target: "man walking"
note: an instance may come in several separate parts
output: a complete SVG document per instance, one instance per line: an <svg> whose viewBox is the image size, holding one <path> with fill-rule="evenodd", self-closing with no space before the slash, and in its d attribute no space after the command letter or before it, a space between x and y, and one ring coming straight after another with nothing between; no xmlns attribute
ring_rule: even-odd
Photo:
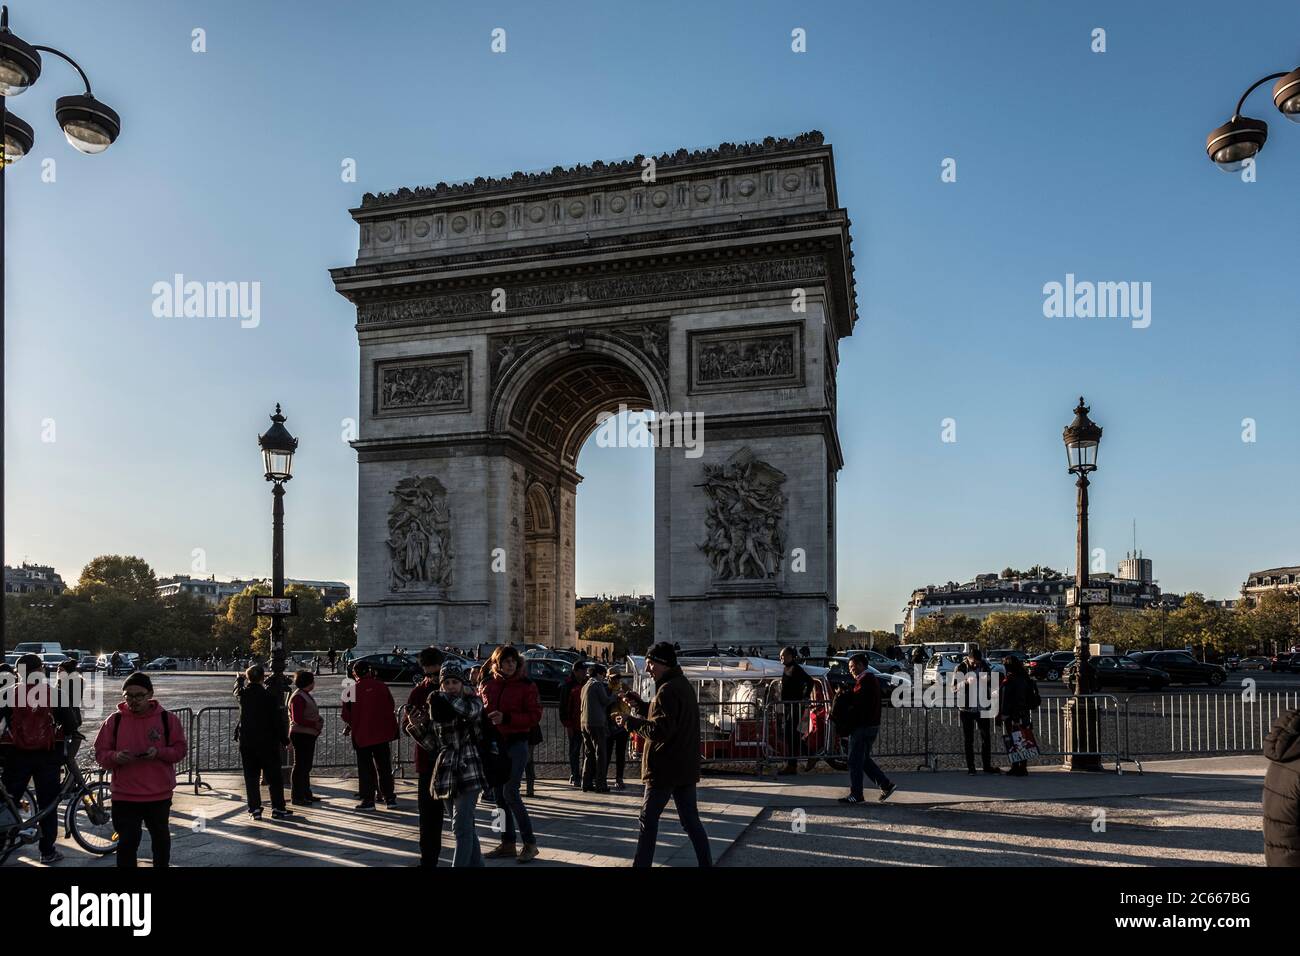
<svg viewBox="0 0 1300 956"><path fill-rule="evenodd" d="M850 782L850 793L838 802L849 804L864 803L863 780L864 774L880 789L880 801L887 800L896 788L871 757L872 746L878 734L881 721L882 698L879 683L868 667L869 662L866 654L854 654L849 663L849 671L855 682L853 686L837 694L831 713L836 733L849 739L848 759Z"/></svg>
<svg viewBox="0 0 1300 956"><path fill-rule="evenodd" d="M661 642L652 646L646 655L646 667L655 682L655 695L647 710L645 703L630 693L626 699L642 714L616 718L619 726L643 737L646 742L642 765L642 778L645 789L639 821L640 831L633 867L648 867L652 864L656 846L659 819L670 797L675 804L680 821L694 848L699 866L708 868L712 862L708 839L699 816L696 791L700 775L700 744L699 707L694 690L677 665L676 651L672 644Z"/></svg>
<svg viewBox="0 0 1300 956"><path fill-rule="evenodd" d="M582 790L603 793L609 793L607 778L608 758L608 727L611 698L606 683L597 676L590 676L581 689L580 726L584 746L582 766Z"/></svg>
<svg viewBox="0 0 1300 956"><path fill-rule="evenodd" d="M415 748L415 765L418 779L417 800L419 827L420 868L436 868L440 856L445 815L444 802L433 794L434 755L422 745ZM403 711L403 730L418 742L427 722L427 706L430 695L440 691L440 669L445 655L431 645L420 652L418 658L424 677L410 692Z"/></svg>

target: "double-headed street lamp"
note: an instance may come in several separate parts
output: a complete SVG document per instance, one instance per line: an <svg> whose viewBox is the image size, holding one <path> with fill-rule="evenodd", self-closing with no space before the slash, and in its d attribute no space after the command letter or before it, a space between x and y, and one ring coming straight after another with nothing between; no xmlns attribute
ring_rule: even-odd
<svg viewBox="0 0 1300 956"><path fill-rule="evenodd" d="M1063 438L1066 447L1069 473L1076 475L1077 504L1076 578L1074 592L1076 615L1076 631L1074 673L1074 697L1066 704L1066 738L1069 748L1063 764L1069 770L1101 770L1098 733L1099 725L1095 701L1085 696L1092 692L1089 641L1090 622L1088 556L1088 475L1096 470L1102 428L1088 417L1089 408L1081 395L1072 423L1064 429Z"/></svg>
<svg viewBox="0 0 1300 956"><path fill-rule="evenodd" d="M1294 123L1300 124L1300 67L1290 71L1271 74L1256 81L1242 95L1230 120L1208 135L1206 147L1208 156L1219 168L1227 172L1239 171L1262 150L1267 138L1268 127L1266 122L1241 115L1241 110L1249 94L1268 81L1275 80L1272 99L1275 106L1284 117Z"/></svg>
<svg viewBox="0 0 1300 956"><path fill-rule="evenodd" d="M283 524L283 507L284 485L291 477L292 460L299 441L284 427L285 419L277 402L275 413L270 416L273 425L258 439L263 458L265 479L273 483L273 596L278 599L284 597ZM272 676L267 688L281 694L281 703L288 687L285 676L284 616L278 609L271 619Z"/></svg>

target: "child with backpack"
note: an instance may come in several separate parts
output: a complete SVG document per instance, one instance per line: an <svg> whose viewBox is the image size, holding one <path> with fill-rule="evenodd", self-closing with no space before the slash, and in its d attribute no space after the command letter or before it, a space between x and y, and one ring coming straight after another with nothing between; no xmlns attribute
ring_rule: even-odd
<svg viewBox="0 0 1300 956"><path fill-rule="evenodd" d="M45 679L43 661L39 655L27 654L18 660L16 675L21 687L13 685L0 711L0 745L4 750L3 785L10 794L21 795L34 780L39 808L43 810L58 799L60 791L60 770L65 760L66 741L80 726L79 712L59 698L58 685ZM41 819L39 845L41 863L51 866L64 856L56 846L59 824L57 812L49 812Z"/></svg>
<svg viewBox="0 0 1300 956"><path fill-rule="evenodd" d="M175 766L188 752L184 729L178 717L167 711L154 699L152 682L144 672L134 672L123 683L123 700L101 726L94 744L95 757L100 766L111 771L112 820L119 837L116 865L121 868L135 868L144 827L149 831L154 868L169 866L170 852L169 814L176 783Z"/></svg>

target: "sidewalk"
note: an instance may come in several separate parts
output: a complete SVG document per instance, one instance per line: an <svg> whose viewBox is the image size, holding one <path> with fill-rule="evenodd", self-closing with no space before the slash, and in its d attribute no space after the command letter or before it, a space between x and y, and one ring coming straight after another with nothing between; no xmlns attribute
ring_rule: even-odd
<svg viewBox="0 0 1300 956"><path fill-rule="evenodd" d="M715 859L723 865L753 866L899 863L956 865L1024 863L1078 865L1166 865L1182 863L1262 864L1259 803L1266 762L1261 756L1147 762L1144 773L1073 774L1054 768L1035 768L1028 778L921 772L894 774L899 789L888 803L849 807L835 801L847 791L847 774L814 774L793 778L705 777L698 798ZM251 821L245 812L241 778L229 774L204 778L215 788L196 796L186 787L178 788L172 812L173 862L178 866L412 866L418 860L415 782L399 780L397 809L354 812L356 779L317 777L313 789L326 800L289 822ZM527 800L542 856L529 866L628 866L635 851L640 784L621 794L597 795L539 779L536 797ZM695 866L693 853L670 806L660 823L658 865ZM113 858L93 858L68 841L61 841L69 865L113 866ZM479 832L485 851L495 845L489 807L479 806ZM35 864L34 849L12 857L9 866ZM444 834L443 863L449 863L453 836ZM1105 811L1106 830L1094 830L1099 808ZM518 866L508 861L489 861L489 866ZM149 857L147 836L141 858Z"/></svg>

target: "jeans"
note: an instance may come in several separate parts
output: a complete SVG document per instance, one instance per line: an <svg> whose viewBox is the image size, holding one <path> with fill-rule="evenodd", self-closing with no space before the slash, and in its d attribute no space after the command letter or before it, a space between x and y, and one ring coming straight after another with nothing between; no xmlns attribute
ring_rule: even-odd
<svg viewBox="0 0 1300 956"><path fill-rule="evenodd" d="M431 768L418 773L417 801L419 820L419 832L420 866L426 868L436 868L441 851L444 816L444 801L433 795L431 791L433 771Z"/></svg>
<svg viewBox="0 0 1300 956"><path fill-rule="evenodd" d="M615 775L617 783L622 784L624 776L628 747L629 735L627 731L615 731L607 737L607 749L606 766L612 761L615 766Z"/></svg>
<svg viewBox="0 0 1300 956"><path fill-rule="evenodd" d="M279 748L278 744L273 743L256 749L241 746L240 751L249 809L260 811L263 807L261 796L261 780L264 773L266 779L273 810L286 810Z"/></svg>
<svg viewBox="0 0 1300 956"><path fill-rule="evenodd" d="M28 784L34 780L37 795L38 809L43 809L56 801L60 791L60 769L62 765L62 757L59 748L49 751L23 751L10 747L3 776L4 787L16 801L20 799ZM44 855L53 851L57 840L60 814L55 810L45 815L40 824L39 850Z"/></svg>
<svg viewBox="0 0 1300 956"><path fill-rule="evenodd" d="M525 768L525 779L528 787L530 788L534 786L536 778L535 762L534 761L536 745L530 743L528 761Z"/></svg>
<svg viewBox="0 0 1300 956"><path fill-rule="evenodd" d="M597 730L584 730L582 734L584 745L582 768L582 786L584 790L605 790L608 786L608 763L607 732L602 728Z"/></svg>
<svg viewBox="0 0 1300 956"><path fill-rule="evenodd" d="M708 838L699 816L696 795L696 786L692 784L671 789L646 786L639 821L639 836L633 867L648 867L652 864L656 846L659 819L671 797L676 807L679 819L692 844L700 867L711 867L712 863Z"/></svg>
<svg viewBox="0 0 1300 956"><path fill-rule="evenodd" d="M973 742L975 726L978 722L981 738L981 749L982 765L985 770L991 769L991 732L992 720L988 718L981 718L978 712L961 711L959 715L963 733L966 759L968 770L975 771L975 766Z"/></svg>
<svg viewBox="0 0 1300 956"><path fill-rule="evenodd" d="M361 802L369 804L375 802L377 792L387 804L396 800L389 742L356 748Z"/></svg>
<svg viewBox="0 0 1300 956"><path fill-rule="evenodd" d="M505 830L502 839L508 844L516 841L516 824L519 830L519 835L525 845L530 845L536 843L530 819L520 794L520 786L528 758L529 748L526 738L520 737L508 743L506 752L511 762L510 775L506 783L496 788L497 805L505 810Z"/></svg>
<svg viewBox="0 0 1300 956"><path fill-rule="evenodd" d="M153 868L169 867L171 842L168 824L172 800L166 800L141 802L117 800L111 804L111 816L114 827L119 835L116 864L118 868L136 868L138 851L142 839L142 827L147 829L150 836Z"/></svg>
<svg viewBox="0 0 1300 956"><path fill-rule="evenodd" d="M851 732L849 739L848 761L850 778L850 794L859 799L863 799L863 780L864 774L878 787L884 791L891 783L870 755L872 746L879 732L879 726L872 727L860 727Z"/></svg>
<svg viewBox="0 0 1300 956"><path fill-rule="evenodd" d="M568 751L570 770L570 780L575 783L581 779L581 772L579 762L583 746L582 733L577 729L565 729L568 736Z"/></svg>
<svg viewBox="0 0 1300 956"><path fill-rule="evenodd" d="M453 831L455 836L455 846L452 867L481 867L485 865L475 827L475 818L474 813L479 791L469 790L445 801L446 811L451 814Z"/></svg>
<svg viewBox="0 0 1300 956"><path fill-rule="evenodd" d="M291 799L300 802L308 802L311 795L310 776L314 761L314 754L318 739L316 735L304 733L292 733L291 737L294 759L291 777Z"/></svg>

